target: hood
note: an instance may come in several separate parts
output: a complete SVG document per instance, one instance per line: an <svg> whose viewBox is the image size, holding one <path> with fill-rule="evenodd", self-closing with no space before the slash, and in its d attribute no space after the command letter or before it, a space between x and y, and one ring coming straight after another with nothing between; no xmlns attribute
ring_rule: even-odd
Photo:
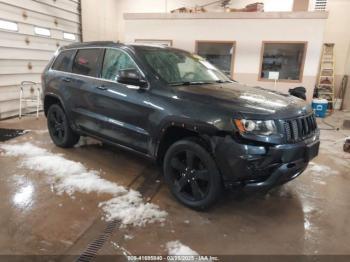
<svg viewBox="0 0 350 262"><path fill-rule="evenodd" d="M226 83L224 84L214 84L200 85L180 86L176 87L178 96L185 100L189 100L194 102L201 103L225 110L229 110L231 114L235 114L239 117L249 117L259 119L267 118L268 115L270 119L290 118L308 114L312 112L312 108L303 100L290 95L259 87L252 87L236 83Z"/></svg>

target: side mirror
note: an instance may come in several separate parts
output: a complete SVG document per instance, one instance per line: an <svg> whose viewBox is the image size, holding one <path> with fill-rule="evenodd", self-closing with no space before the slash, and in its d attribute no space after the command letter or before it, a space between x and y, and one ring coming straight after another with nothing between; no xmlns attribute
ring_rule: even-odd
<svg viewBox="0 0 350 262"><path fill-rule="evenodd" d="M143 88L147 87L148 82L144 80L141 76L138 70L134 69L124 69L118 71L117 79L117 82L124 84L141 88Z"/></svg>

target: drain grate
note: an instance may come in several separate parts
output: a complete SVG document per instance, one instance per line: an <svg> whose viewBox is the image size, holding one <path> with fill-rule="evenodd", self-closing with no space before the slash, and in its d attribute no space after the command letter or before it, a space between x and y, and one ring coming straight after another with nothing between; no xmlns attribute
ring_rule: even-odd
<svg viewBox="0 0 350 262"><path fill-rule="evenodd" d="M105 229L93 242L89 244L85 251L78 257L77 262L89 262L94 260L97 255L99 251L110 237L116 227L120 225L120 222L117 220L113 220L107 224ZM140 175L146 177L142 184L138 186L136 190L140 192L145 200L149 203L158 192L161 186L161 172L153 172L152 166L150 166L145 169L143 174ZM129 189L134 182L141 177L138 177L129 185Z"/></svg>
<svg viewBox="0 0 350 262"><path fill-rule="evenodd" d="M117 220L112 220L114 221L109 222L107 226L100 236L93 241L82 254L78 257L76 261L79 262L88 262L92 261L96 257L98 252L109 238L119 223Z"/></svg>
<svg viewBox="0 0 350 262"><path fill-rule="evenodd" d="M3 142L12 139L21 135L25 134L25 132L24 130L16 129L6 129L0 128L0 142Z"/></svg>

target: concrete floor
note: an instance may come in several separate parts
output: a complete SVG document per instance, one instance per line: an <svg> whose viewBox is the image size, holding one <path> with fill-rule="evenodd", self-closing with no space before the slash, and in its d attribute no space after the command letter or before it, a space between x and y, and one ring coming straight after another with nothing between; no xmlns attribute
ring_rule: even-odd
<svg viewBox="0 0 350 262"><path fill-rule="evenodd" d="M155 183L160 172L154 164L132 154L115 148L111 148L89 139L82 139L78 147L65 150L55 147L51 141L46 130L46 120L43 116L38 121L31 118L5 120L0 122L0 128L15 128L30 129L31 131L6 143L14 144L26 141L55 153L59 153L68 159L80 162L89 169L101 170L101 176L105 179L130 188L139 189L163 210L168 211L168 217L163 224L158 223L150 224L144 227L132 227L116 228L98 254L151 254L167 254L165 245L169 241L178 240L202 255L209 254L221 255L244 254L350 254L350 154L342 151L344 138L350 135L350 130L322 130L320 155L313 161L313 165L297 179L271 192L266 196L258 196L242 199L238 199L228 192L219 203L208 212L195 212L177 203L163 183ZM76 193L73 198L65 194L59 195L54 192L43 174L20 167L18 158L1 155L0 160L0 255L19 254L41 255L64 254L78 255L85 250L88 245L101 234L108 222L101 219L103 215L97 204L109 198L107 195ZM350 114L338 112L325 120L339 128L344 118L350 119ZM17 198L29 186L33 189L30 194ZM329 128L325 124L320 123L321 128Z"/></svg>

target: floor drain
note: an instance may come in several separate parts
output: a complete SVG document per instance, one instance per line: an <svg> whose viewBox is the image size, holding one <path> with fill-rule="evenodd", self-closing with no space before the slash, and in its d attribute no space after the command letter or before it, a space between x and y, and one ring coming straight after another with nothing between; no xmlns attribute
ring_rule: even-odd
<svg viewBox="0 0 350 262"><path fill-rule="evenodd" d="M97 238L91 243L89 245L85 251L78 257L76 261L79 262L88 262L92 261L96 257L98 252L109 238L113 232L116 227L119 223L117 220L112 220L114 221L109 222L106 228L105 229L98 238Z"/></svg>
<svg viewBox="0 0 350 262"><path fill-rule="evenodd" d="M11 139L24 134L27 133L23 130L17 129L6 129L0 128L0 142L3 142Z"/></svg>
<svg viewBox="0 0 350 262"><path fill-rule="evenodd" d="M112 220L114 221L109 222L103 232L92 242L88 246L84 252L80 254L76 261L79 262L89 262L94 260L100 250L111 236L114 230L121 223L117 220ZM161 173L157 172L153 172L152 166L145 169L145 173L140 176L144 176L145 180L138 186L136 190L141 193L145 200L148 202L152 200L159 190L161 186ZM138 177L128 186L130 187L139 177Z"/></svg>

